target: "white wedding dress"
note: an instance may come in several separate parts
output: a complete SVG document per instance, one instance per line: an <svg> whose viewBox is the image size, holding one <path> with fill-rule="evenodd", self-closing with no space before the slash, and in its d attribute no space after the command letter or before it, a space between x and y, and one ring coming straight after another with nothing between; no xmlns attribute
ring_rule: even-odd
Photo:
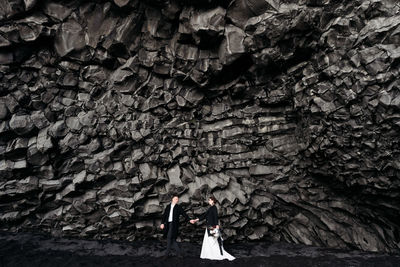
<svg viewBox="0 0 400 267"><path fill-rule="evenodd" d="M205 259L218 260L222 260L226 259L230 260L230 261L235 259L235 257L234 257L228 253L223 249L222 248L223 254L222 256L221 254L219 244L217 238L216 238L212 236L208 236L207 230L206 228L203 240L203 241L200 258Z"/></svg>

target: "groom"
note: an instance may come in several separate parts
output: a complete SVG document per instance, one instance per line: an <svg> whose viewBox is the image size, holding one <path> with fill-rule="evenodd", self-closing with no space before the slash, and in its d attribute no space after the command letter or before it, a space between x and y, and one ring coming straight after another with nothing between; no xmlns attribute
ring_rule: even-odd
<svg viewBox="0 0 400 267"><path fill-rule="evenodd" d="M180 205L178 205L179 199L178 195L174 195L170 204L168 204L164 212L162 219L162 223L160 226L161 229L164 230L164 235L167 239L167 247L164 258L168 257L172 246L177 252L180 258L182 255L180 249L176 241L179 231L179 218L181 215L185 217L186 221L188 221L191 219L189 217Z"/></svg>

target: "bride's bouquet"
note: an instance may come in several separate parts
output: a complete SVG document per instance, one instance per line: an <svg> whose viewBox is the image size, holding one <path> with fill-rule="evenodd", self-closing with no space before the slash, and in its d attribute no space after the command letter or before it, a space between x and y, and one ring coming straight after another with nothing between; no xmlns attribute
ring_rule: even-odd
<svg viewBox="0 0 400 267"><path fill-rule="evenodd" d="M218 228L210 227L209 230L210 235L216 238L220 237L220 230Z"/></svg>

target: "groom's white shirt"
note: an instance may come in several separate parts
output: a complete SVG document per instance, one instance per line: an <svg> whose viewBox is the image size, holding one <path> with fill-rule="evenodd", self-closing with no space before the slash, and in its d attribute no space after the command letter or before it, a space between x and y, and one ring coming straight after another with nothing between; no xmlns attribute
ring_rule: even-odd
<svg viewBox="0 0 400 267"><path fill-rule="evenodd" d="M173 220L173 209L175 205L176 204L172 204L171 202L171 206L169 214L168 222L172 222Z"/></svg>

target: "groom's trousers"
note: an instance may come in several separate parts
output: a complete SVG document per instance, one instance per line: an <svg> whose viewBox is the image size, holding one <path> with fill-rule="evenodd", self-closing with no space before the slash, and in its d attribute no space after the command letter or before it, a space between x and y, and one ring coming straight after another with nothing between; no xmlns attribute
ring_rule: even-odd
<svg viewBox="0 0 400 267"><path fill-rule="evenodd" d="M168 225L167 243L167 246L166 253L164 254L168 255L170 253L171 247L175 249L178 254L180 255L181 253L180 249L177 243L175 238L172 237L172 222L169 222Z"/></svg>

